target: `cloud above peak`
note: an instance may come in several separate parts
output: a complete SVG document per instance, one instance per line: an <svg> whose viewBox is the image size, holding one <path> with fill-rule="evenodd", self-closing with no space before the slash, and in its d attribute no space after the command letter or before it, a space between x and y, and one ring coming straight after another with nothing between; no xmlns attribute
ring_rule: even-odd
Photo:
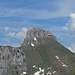
<svg viewBox="0 0 75 75"><path fill-rule="evenodd" d="M75 18L75 13L71 13L70 16L71 18Z"/></svg>
<svg viewBox="0 0 75 75"><path fill-rule="evenodd" d="M25 27L22 28L21 31L17 32L9 30L10 29L10 27L5 27L4 29L5 29L5 35L6 37L10 38L10 39L13 38L13 39L17 39L23 41L26 36L26 34L28 29ZM13 29L14 30L14 29ZM8 31L9 30L9 31Z"/></svg>
<svg viewBox="0 0 75 75"><path fill-rule="evenodd" d="M65 30L70 31L75 31L75 13L72 13L68 16L70 16L70 18L68 22L68 24L67 22L65 26L63 26L64 31Z"/></svg>
<svg viewBox="0 0 75 75"><path fill-rule="evenodd" d="M5 26L7 27L4 27L4 30L7 31L9 30L9 27Z"/></svg>
<svg viewBox="0 0 75 75"><path fill-rule="evenodd" d="M69 29L72 31L75 31L75 13L71 13L70 16L70 25L69 23L70 27Z"/></svg>
<svg viewBox="0 0 75 75"><path fill-rule="evenodd" d="M23 27L25 28L20 29L22 30L16 34L16 38L21 39L19 40L23 40L26 36L27 28Z"/></svg>
<svg viewBox="0 0 75 75"><path fill-rule="evenodd" d="M71 37L67 37L70 38L74 41L71 43L70 42L70 47L67 48L69 49L73 52L75 52L75 13L72 13L68 16L70 16L70 18L68 22L65 26L62 27L62 29L69 32L70 36Z"/></svg>
<svg viewBox="0 0 75 75"><path fill-rule="evenodd" d="M8 36L11 37L15 37L15 32L8 32Z"/></svg>

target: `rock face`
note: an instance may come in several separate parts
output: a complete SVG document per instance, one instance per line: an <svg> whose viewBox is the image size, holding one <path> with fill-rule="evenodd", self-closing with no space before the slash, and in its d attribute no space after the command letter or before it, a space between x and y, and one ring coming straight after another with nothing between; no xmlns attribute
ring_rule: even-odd
<svg viewBox="0 0 75 75"><path fill-rule="evenodd" d="M0 46L0 75L15 75L21 73L22 71L26 71L26 61L25 54L21 49L17 48L13 48L9 46L5 47L4 46Z"/></svg>
<svg viewBox="0 0 75 75"><path fill-rule="evenodd" d="M27 30L27 35L25 39L24 40L24 41L21 46L22 46L22 47L26 45L30 45L32 43L38 44L37 38L43 40L43 38L48 37L52 39L56 40L56 38L51 32L47 31L37 28L34 28L32 29L28 31Z"/></svg>
<svg viewBox="0 0 75 75"><path fill-rule="evenodd" d="M30 30L27 33L27 35L22 44L21 47L16 48L8 46L0 46L0 75L73 75L73 71L75 70L75 53L73 53L59 43L56 38L51 32L43 30L36 28L34 28Z"/></svg>

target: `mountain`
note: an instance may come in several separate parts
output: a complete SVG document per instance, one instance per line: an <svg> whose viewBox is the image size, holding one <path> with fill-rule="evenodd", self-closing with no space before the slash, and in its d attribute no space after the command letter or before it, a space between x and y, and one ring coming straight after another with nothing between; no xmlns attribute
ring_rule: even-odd
<svg viewBox="0 0 75 75"><path fill-rule="evenodd" d="M58 42L56 38L51 32L47 31L37 28L33 28L28 31L27 32L26 38L24 40L21 46L22 47L13 48L15 47L5 46L0 46L0 75L73 75L73 73L75 69L75 53L73 53Z"/></svg>

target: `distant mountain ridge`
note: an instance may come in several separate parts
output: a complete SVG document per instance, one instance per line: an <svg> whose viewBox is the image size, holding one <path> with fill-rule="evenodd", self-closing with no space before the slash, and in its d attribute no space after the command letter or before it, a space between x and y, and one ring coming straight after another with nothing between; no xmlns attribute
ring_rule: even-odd
<svg viewBox="0 0 75 75"><path fill-rule="evenodd" d="M58 42L56 38L51 32L47 31L37 28L34 28L29 30L28 29L26 37L23 42L21 46L22 47L13 48L15 47L5 46L0 46L0 75L72 75L75 69L75 53L73 53L69 50L63 46Z"/></svg>

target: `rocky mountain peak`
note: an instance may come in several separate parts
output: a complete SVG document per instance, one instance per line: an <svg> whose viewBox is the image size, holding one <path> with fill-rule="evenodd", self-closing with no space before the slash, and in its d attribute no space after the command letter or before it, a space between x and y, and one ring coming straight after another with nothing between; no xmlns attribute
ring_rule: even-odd
<svg viewBox="0 0 75 75"><path fill-rule="evenodd" d="M27 33L27 38L37 37L41 38L50 36L54 36L53 35L51 32L47 31L37 28L32 28L34 29L30 29Z"/></svg>
<svg viewBox="0 0 75 75"><path fill-rule="evenodd" d="M32 43L38 43L37 37L38 38L42 40L44 38L48 37L52 39L56 40L56 38L50 31L46 31L38 28L35 28L28 30L26 35L26 39L25 37L24 41L21 46L30 45Z"/></svg>

